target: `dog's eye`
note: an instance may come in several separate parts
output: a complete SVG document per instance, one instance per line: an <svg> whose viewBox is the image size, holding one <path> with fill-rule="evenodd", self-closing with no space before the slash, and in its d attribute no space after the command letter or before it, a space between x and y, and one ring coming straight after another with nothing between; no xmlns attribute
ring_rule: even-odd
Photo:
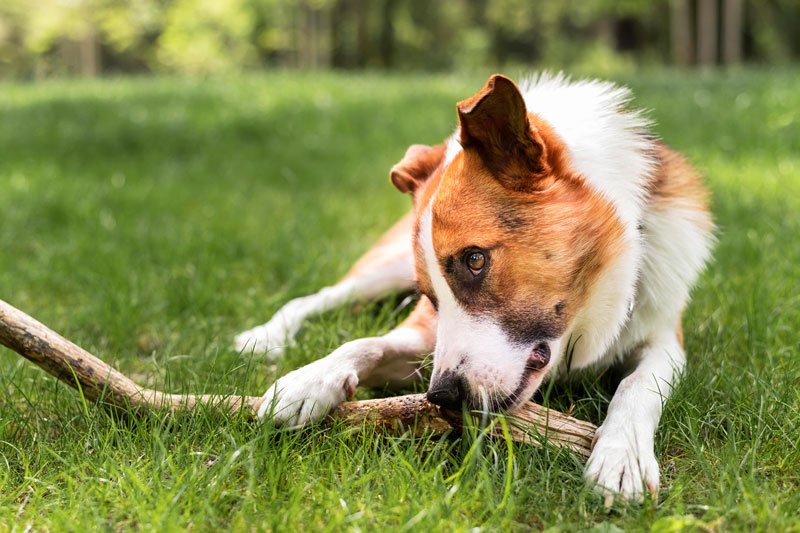
<svg viewBox="0 0 800 533"><path fill-rule="evenodd" d="M485 255L481 252L475 251L466 253L466 264L472 273L475 275L479 274L484 267L486 262Z"/></svg>

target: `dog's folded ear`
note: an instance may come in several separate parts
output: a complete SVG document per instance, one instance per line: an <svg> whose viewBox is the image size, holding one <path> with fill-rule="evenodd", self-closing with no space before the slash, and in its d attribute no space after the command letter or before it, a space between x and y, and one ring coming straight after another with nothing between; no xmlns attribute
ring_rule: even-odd
<svg viewBox="0 0 800 533"><path fill-rule="evenodd" d="M529 121L523 96L514 82L505 76L497 74L491 76L483 88L473 96L457 104L461 134L461 144L465 151L475 151L485 165L503 184L512 188L522 190L534 188L538 177L546 175L549 171L546 159L546 149L542 138Z"/></svg>
<svg viewBox="0 0 800 533"><path fill-rule="evenodd" d="M392 168L390 174L391 181L400 192L405 193L411 192L412 196L419 186L426 181L441 163L445 154L445 145L439 145L431 147L426 145L411 145L407 150L403 159Z"/></svg>

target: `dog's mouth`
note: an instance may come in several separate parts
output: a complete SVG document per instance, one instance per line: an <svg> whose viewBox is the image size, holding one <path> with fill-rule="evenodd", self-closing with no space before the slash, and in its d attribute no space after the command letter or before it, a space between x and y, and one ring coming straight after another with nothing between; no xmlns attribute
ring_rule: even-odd
<svg viewBox="0 0 800 533"><path fill-rule="evenodd" d="M487 410L491 412L507 412L513 410L529 399L525 393L538 373L545 369L549 363L551 358L551 350L548 342L540 342L532 350L519 381L517 385L513 391L505 396L487 401L482 398L470 398L471 407L478 410Z"/></svg>

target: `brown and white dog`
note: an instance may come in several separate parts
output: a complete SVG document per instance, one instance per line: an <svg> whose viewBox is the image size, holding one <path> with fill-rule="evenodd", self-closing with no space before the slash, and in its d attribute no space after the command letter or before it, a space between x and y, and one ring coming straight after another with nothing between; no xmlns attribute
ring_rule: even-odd
<svg viewBox="0 0 800 533"><path fill-rule="evenodd" d="M432 402L449 407L468 406L493 411L508 410L531 398L544 379L572 370L624 362L634 369L617 387L586 470L586 477L604 490L635 498L659 486L659 468L654 452L654 437L663 404L685 365L680 318L691 289L711 252L713 225L708 209L708 196L699 177L682 157L647 133L648 122L639 113L626 109L629 91L609 83L543 75L517 85L506 77L494 75L478 93L457 105L459 128L443 145L431 147L414 144L391 172L391 180L400 191L412 194L414 210L396 224L336 285L287 303L268 323L237 336L236 348L278 355L309 316L353 300L373 299L394 291L418 288L422 295L413 313L386 336L349 341L331 354L280 378L267 392L262 413L283 424L300 425L316 420L354 393L356 386L400 385L420 378L415 369L421 354L433 353L433 373L427 396Z"/></svg>

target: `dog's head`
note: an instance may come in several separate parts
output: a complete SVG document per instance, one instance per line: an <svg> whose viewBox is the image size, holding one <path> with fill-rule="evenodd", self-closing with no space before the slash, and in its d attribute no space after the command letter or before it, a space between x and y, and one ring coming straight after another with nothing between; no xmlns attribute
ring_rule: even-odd
<svg viewBox="0 0 800 533"><path fill-rule="evenodd" d="M464 399L472 407L506 411L529 399L556 364L603 270L619 255L623 229L609 203L595 192L571 169L568 151L552 127L537 116L527 112L522 94L512 80L495 74L477 94L457 105L460 129L446 144L436 147L412 146L402 161L391 170L392 181L401 191L413 193L416 216L414 239L416 270L420 291L430 299L438 311L438 330L429 400L456 409Z"/></svg>

